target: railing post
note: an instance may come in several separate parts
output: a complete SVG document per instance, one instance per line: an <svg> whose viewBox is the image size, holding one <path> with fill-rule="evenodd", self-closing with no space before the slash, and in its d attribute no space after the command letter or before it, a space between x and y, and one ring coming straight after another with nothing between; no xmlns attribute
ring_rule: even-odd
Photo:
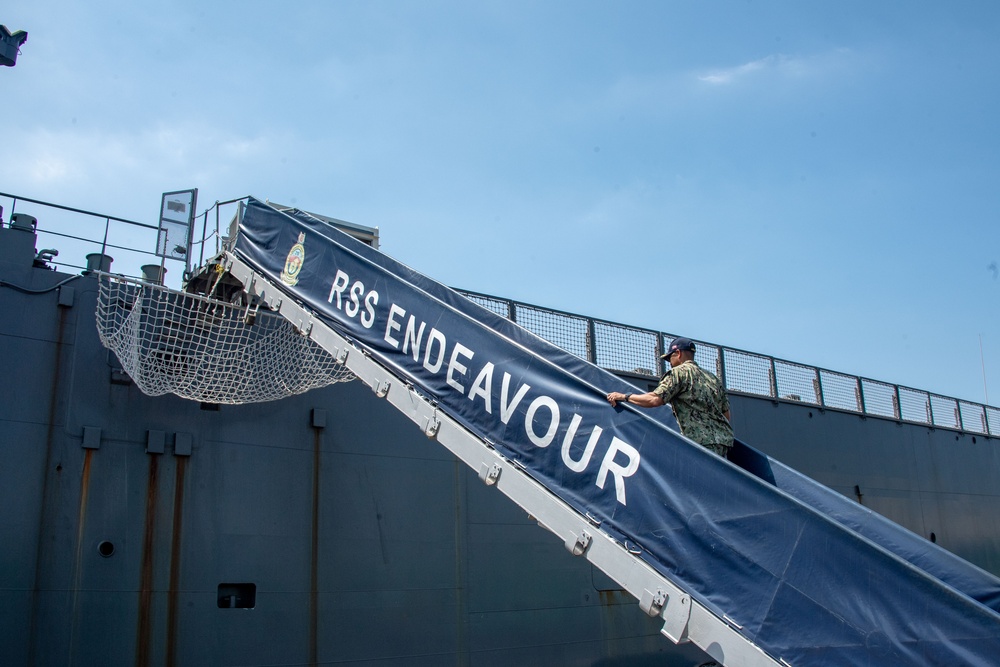
<svg viewBox="0 0 1000 667"><path fill-rule="evenodd" d="M657 332L657 336L656 343L654 347L656 375L658 378L662 377L665 372L666 366L666 361L661 358L664 352L663 344L664 332ZM720 374L720 379L725 387L724 380Z"/></svg>
<svg viewBox="0 0 1000 667"><path fill-rule="evenodd" d="M204 263L204 257L205 245L207 229L207 215L208 211L207 210L202 214L203 220L203 227L202 240L200 245L201 247L199 255L199 266L202 266Z"/></svg>
<svg viewBox="0 0 1000 667"><path fill-rule="evenodd" d="M717 374L722 382L724 387L728 389L729 385L726 375L725 358L725 348L720 346L718 347L717 370Z"/></svg>
<svg viewBox="0 0 1000 667"><path fill-rule="evenodd" d="M775 361L773 357L769 357L770 364L769 373L770 394L771 398L778 399L778 391L777 382Z"/></svg>
<svg viewBox="0 0 1000 667"><path fill-rule="evenodd" d="M110 222L110 217L106 217L105 220L106 221L103 242L102 240L101 254L106 256L107 240L109 232Z"/></svg>
<svg viewBox="0 0 1000 667"><path fill-rule="evenodd" d="M595 324L593 318L587 318L587 339L586 344L588 360L590 363L597 364L596 334Z"/></svg>

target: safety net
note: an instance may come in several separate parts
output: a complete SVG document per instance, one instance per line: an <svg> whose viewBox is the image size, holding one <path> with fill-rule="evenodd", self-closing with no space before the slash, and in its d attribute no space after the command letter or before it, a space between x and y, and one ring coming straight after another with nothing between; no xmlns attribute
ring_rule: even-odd
<svg viewBox="0 0 1000 667"><path fill-rule="evenodd" d="M354 376L328 353L286 320L272 313L169 289L162 286L102 273L97 308L97 325L102 343L116 354L125 371L144 394L155 396L172 393L184 398L208 403L236 404L272 401L338 382L351 380Z"/></svg>

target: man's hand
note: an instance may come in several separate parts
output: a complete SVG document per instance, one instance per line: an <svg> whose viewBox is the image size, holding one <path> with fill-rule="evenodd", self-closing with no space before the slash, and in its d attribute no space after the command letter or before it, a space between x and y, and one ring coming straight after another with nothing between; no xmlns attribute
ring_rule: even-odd
<svg viewBox="0 0 1000 667"><path fill-rule="evenodd" d="M619 392L610 392L606 397L613 408L620 402L627 403L629 395Z"/></svg>
<svg viewBox="0 0 1000 667"><path fill-rule="evenodd" d="M613 407L620 403L626 403L643 408L653 408L662 406L666 404L660 396L654 392L640 393L631 393L627 394L619 392L611 392L606 395L606 398Z"/></svg>

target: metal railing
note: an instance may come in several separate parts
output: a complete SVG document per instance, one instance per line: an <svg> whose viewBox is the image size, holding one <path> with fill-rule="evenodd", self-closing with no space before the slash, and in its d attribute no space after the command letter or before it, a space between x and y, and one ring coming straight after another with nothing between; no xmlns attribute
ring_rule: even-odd
<svg viewBox="0 0 1000 667"><path fill-rule="evenodd" d="M1000 436L1000 408L944 396L921 390L856 376L697 340L695 359L700 366L714 371L730 392L808 405L991 436ZM563 349L613 372L651 381L657 380L667 368L659 356L675 335L596 319L459 289L466 297L497 314L516 322L530 331Z"/></svg>
<svg viewBox="0 0 1000 667"><path fill-rule="evenodd" d="M62 269L82 269L101 268L101 262L95 267L89 265L92 256L124 253L133 259L130 268L133 276L140 276L139 264L143 262L161 262L153 250L158 226L21 196L0 192L0 212L0 224L14 225L18 213L32 217L32 230L38 237L39 245L54 245L55 240L65 247L59 248L63 255L56 252L44 258L45 264ZM60 258L68 254L65 245L80 258L87 257L88 266ZM138 250L147 238L149 251Z"/></svg>
<svg viewBox="0 0 1000 667"><path fill-rule="evenodd" d="M702 367L714 370L729 392L798 403L990 436L1000 436L1000 408L722 346L698 340L695 359ZM649 381L656 381L666 369L659 355L675 335L536 306L494 296L460 290L466 297L522 326L563 349L611 371ZM93 253L123 252L133 255L115 273L140 278L140 262L161 260L153 253L158 226L0 192L4 217L10 220L14 212L25 211L37 217L40 243L47 234L56 239L82 244ZM215 203L196 217L201 218L202 240L195 242L201 262L211 249L206 247L214 237L216 254L225 240L224 221L244 198ZM63 268L92 269L55 259L47 258L46 263ZM63 220L64 214L75 214L73 221ZM173 281L178 282L182 275L173 275ZM214 213L214 230L209 216Z"/></svg>
<svg viewBox="0 0 1000 667"><path fill-rule="evenodd" d="M143 277L142 264L148 262L162 266L168 261L175 270L178 263L182 268L171 277L178 287L183 277L184 261L160 257L155 253L158 225L141 222L7 193L0 191L0 225L13 225L15 214L22 213L35 218L36 223L33 230L38 236L39 244L53 245L55 241L71 246L59 248L63 254L45 256L45 264L54 268L87 270L97 268L109 269L112 254L116 261L115 273L136 278ZM208 242L215 240L214 254L218 254L223 240L221 212L223 207L241 202L246 197L223 202L216 202L195 217L196 226L200 219L202 239L193 239L192 250L198 252L198 264L205 262L206 253L213 254ZM70 253L87 260L87 265L61 259ZM92 261L91 256L107 256L103 262ZM215 220L212 230L211 219L213 212Z"/></svg>

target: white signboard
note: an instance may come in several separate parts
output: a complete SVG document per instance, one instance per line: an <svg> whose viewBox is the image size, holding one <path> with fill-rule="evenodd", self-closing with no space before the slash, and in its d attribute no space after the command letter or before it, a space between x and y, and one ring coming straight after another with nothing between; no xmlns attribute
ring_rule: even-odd
<svg viewBox="0 0 1000 667"><path fill-rule="evenodd" d="M162 197L157 240L156 256L181 260L188 266L191 249L193 224L197 202L197 188L188 190L164 193Z"/></svg>

